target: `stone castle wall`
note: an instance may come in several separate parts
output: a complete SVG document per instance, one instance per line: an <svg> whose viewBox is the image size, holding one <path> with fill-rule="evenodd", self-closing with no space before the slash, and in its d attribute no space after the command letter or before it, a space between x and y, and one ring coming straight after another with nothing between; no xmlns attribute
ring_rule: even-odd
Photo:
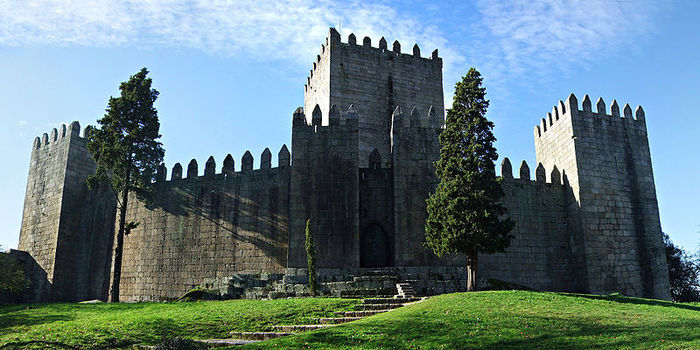
<svg viewBox="0 0 700 350"><path fill-rule="evenodd" d="M412 55L403 54L397 41L390 51L384 38L375 49L367 37L360 46L352 34L344 44L332 28L305 85L305 108L298 108L292 116L292 154L284 147L280 150L278 167L272 167L270 150L262 152L259 169L253 169L253 156L246 151L237 172L231 155L225 158L219 174L213 157L206 161L202 177L195 159L185 168L176 163L168 181L164 165L157 174L155 199L147 204L131 197L126 219L140 223L125 239L120 298L126 301L173 300L200 283L216 284L220 289L233 288L229 295L264 295L245 290L275 284L277 293L304 293L299 276L306 263L304 228L309 218L317 246L317 261L326 281L345 291L374 281L363 273L391 274L381 286L395 279L407 279L429 294L460 290L466 283L460 275L466 259L458 255L439 259L423 246L426 197L437 185L433 162L440 158L438 136L444 125L441 62L436 50L430 58L422 58L416 45ZM616 102L608 115L601 99L594 114L587 96L580 111L574 95L557 105L535 130L537 161L534 180L530 179L530 168L523 161L518 178L513 178L509 159L502 163L504 203L516 224L507 252L479 257L480 276L544 290L608 293L617 291L630 295L668 299L668 280L643 110L625 107L621 116ZM89 192L84 181L96 169L76 122L34 141L19 246L30 254L25 265L44 271L36 276L36 285L46 286L35 299L74 300L107 298L117 200L107 185Z"/></svg>
<svg viewBox="0 0 700 350"><path fill-rule="evenodd" d="M176 163L171 180L165 181L165 174L160 174L154 202L147 204L130 197L126 220L141 223L125 237L122 269L120 299L127 301L158 301L175 299L208 278L230 277L236 274L283 273L287 265L287 248L289 224L289 189L291 170L289 164L289 153L285 145L280 152L278 167L271 167L269 149L263 152L260 169L253 170L253 159L249 152L243 156L242 171L234 171L233 158L227 158L221 173L215 173L215 163L213 157L207 161L204 176L198 176L197 161L190 162L186 178L181 178L181 167Z"/></svg>
<svg viewBox="0 0 700 350"><path fill-rule="evenodd" d="M575 96L571 95L565 102L560 102L535 130L535 147L538 161L546 165L557 166L565 173L577 203L576 228L578 263L579 267L586 271L585 290L595 293L603 293L613 290L629 295L668 298L668 277L647 136L644 112L639 106L634 117L630 105L625 105L622 116L616 101L612 103L609 114L603 100L599 99L596 106L597 112L593 112L589 96L585 96L580 110Z"/></svg>
<svg viewBox="0 0 700 350"><path fill-rule="evenodd" d="M402 53L400 43L395 41L390 50L384 37L379 42L378 47L372 47L371 38L365 37L359 45L353 33L346 43L341 42L340 34L332 28L311 71L305 89L304 111L313 111L317 104L323 115L327 115L331 105L335 105L341 111L347 110L351 104L355 105L359 114L358 128L359 138L359 166L367 169L369 154L377 148L383 162L382 168L391 168L391 148L389 136L392 114L397 106L415 106L422 111L428 111L431 106L440 113L444 110L442 83L442 59L438 57L436 49L429 58L421 57L420 49L415 44L410 55Z"/></svg>
<svg viewBox="0 0 700 350"><path fill-rule="evenodd" d="M60 129L53 129L50 136L46 134L34 141L27 185L19 249L30 253L35 261L45 272L48 291L42 292L56 300L82 300L101 297L108 287L107 271L110 263L104 258L111 250L111 235L115 213L114 206L115 202L110 190L104 188L93 191L87 189L86 178L94 172L95 165L86 148L86 138L80 136L80 126L76 121L68 126L62 125Z"/></svg>

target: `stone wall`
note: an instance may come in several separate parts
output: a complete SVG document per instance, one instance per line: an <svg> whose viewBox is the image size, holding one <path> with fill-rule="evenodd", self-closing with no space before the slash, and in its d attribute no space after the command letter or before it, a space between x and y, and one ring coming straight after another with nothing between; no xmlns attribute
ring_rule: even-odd
<svg viewBox="0 0 700 350"><path fill-rule="evenodd" d="M306 255L304 247L306 219L311 219L317 248L318 267L359 267L359 183L357 113L353 105L342 113L333 105L328 116L329 126L321 126L322 114L317 108L312 114L312 123L308 125L302 109L298 109L293 116L292 141L292 153L293 161L291 181L289 263L289 267L306 267Z"/></svg>
<svg viewBox="0 0 700 350"><path fill-rule="evenodd" d="M531 180L529 166L523 161L519 178L513 178L510 162L506 157L502 165L502 184L505 195L503 203L508 210L508 216L516 222L512 232L513 238L506 252L479 256L479 271L481 281L491 278L510 283L522 285L539 290L562 291L580 291L578 272L574 267L571 243L572 235L569 229L570 225L567 206L571 192L561 183L561 175L555 170L549 172L551 181L546 182L544 167L538 169L535 181Z"/></svg>
<svg viewBox="0 0 700 350"><path fill-rule="evenodd" d="M359 113L359 165L364 168L368 167L368 156L376 148L383 162L382 167L387 168L391 166L390 134L391 116L396 106L409 107L415 106L422 111L427 111L432 105L439 114L444 110L442 83L442 59L437 56L437 50L428 58L423 58L416 44L409 55L402 53L400 43L394 42L390 50L384 38L379 41L378 47L372 47L370 38L366 37L359 45L354 35L350 35L346 44L342 42L339 34L335 29L331 29L321 54L314 65L305 94L305 109L308 113L318 104L323 115L328 113L330 106L335 105L342 111L347 110L351 103L355 105Z"/></svg>
<svg viewBox="0 0 700 350"><path fill-rule="evenodd" d="M46 134L35 140L31 159L19 246L20 250L28 252L42 269L48 281L49 294L53 300L79 300L103 298L107 287L107 272L109 268L108 254L111 249L111 241L114 218L114 197L108 189L88 191L85 179L94 172L95 165L86 148L85 133L80 137L80 126L76 121L68 126L62 125L60 130L53 129L50 136Z"/></svg>
<svg viewBox="0 0 700 350"><path fill-rule="evenodd" d="M289 189L291 170L289 166L289 153L285 145L280 152L278 167L272 168L270 164L270 151L266 149L262 156L260 169L253 170L253 159L248 151L242 158L242 171L235 172L232 158L227 157L221 173L216 174L214 158L207 160L204 176L198 176L197 161L190 162L186 178L181 178L183 168L176 163L170 181L164 181L165 174L159 174L161 181L157 182L157 195L152 203L147 204L130 197L126 221L137 221L140 225L125 237L121 282L120 299L126 301L158 301L175 299L206 279L232 276L237 273L282 273L287 265L287 247L289 227Z"/></svg>
<svg viewBox="0 0 700 350"><path fill-rule="evenodd" d="M583 247L580 267L586 270L586 290L593 293L606 293L617 291L628 295L669 299L668 276L665 258L646 129L645 117L641 106L637 108L635 120L630 106L625 104L622 117L617 102L613 101L608 115L603 99L599 99L596 105L597 112L593 112L590 99L586 95L583 101L583 109L579 110L576 97L572 95L565 102L561 102L535 130L535 142L538 161L546 165L554 164L567 174L567 180L578 203L577 224L577 235Z"/></svg>

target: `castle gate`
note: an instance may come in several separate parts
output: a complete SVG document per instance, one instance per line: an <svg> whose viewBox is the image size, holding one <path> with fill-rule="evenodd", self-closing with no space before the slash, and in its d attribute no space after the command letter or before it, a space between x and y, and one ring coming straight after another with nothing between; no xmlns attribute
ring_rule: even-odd
<svg viewBox="0 0 700 350"><path fill-rule="evenodd" d="M360 239L360 263L361 267L384 267L389 265L389 240L385 231L379 224L370 224L362 233Z"/></svg>

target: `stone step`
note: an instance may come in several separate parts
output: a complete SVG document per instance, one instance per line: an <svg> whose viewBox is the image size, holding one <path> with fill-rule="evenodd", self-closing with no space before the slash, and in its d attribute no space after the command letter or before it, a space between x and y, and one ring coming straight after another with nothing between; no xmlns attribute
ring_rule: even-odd
<svg viewBox="0 0 700 350"><path fill-rule="evenodd" d="M357 305L354 307L358 310L382 310L395 309L404 306L403 304L399 303L386 303L382 304L363 304Z"/></svg>
<svg viewBox="0 0 700 350"><path fill-rule="evenodd" d="M333 324L316 324L314 325L281 325L273 326L274 329L281 332L296 333L309 331L318 329L326 327L333 326Z"/></svg>
<svg viewBox="0 0 700 350"><path fill-rule="evenodd" d="M210 348L226 347L233 346L237 346L249 344L254 343L259 341L255 340L230 339L209 339L205 340L194 340L199 343L206 344Z"/></svg>
<svg viewBox="0 0 700 350"><path fill-rule="evenodd" d="M402 282L404 283L397 283L396 286L397 291L399 296L406 297L414 297L416 294L413 288L410 283Z"/></svg>
<svg viewBox="0 0 700 350"><path fill-rule="evenodd" d="M377 314L386 312L392 310L366 310L364 311L351 311L339 312L335 312L335 314L345 317L365 317L375 315Z"/></svg>
<svg viewBox="0 0 700 350"><path fill-rule="evenodd" d="M292 335L292 333L286 332L239 332L235 331L228 334L233 338L244 340L252 340L261 341L266 340L273 339L285 336Z"/></svg>
<svg viewBox="0 0 700 350"><path fill-rule="evenodd" d="M362 317L335 317L331 318L319 318L314 320L319 324L337 324L350 322L362 319Z"/></svg>
<svg viewBox="0 0 700 350"><path fill-rule="evenodd" d="M420 298L413 297L409 298L397 298L391 297L393 298L368 298L363 300L363 304L403 304L413 302L420 300Z"/></svg>

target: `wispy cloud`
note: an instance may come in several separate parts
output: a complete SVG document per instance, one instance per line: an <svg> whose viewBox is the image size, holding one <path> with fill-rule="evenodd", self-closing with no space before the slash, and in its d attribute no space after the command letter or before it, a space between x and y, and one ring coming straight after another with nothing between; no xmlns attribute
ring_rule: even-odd
<svg viewBox="0 0 700 350"><path fill-rule="evenodd" d="M342 23L343 38L353 31L359 37L370 36L375 44L381 36L401 41L407 52L415 41L427 52L438 47L445 64L446 84L458 79L466 63L477 64L489 73L490 81L508 81L508 77L529 72L550 76L553 70L565 70L575 65L590 62L619 49L632 47L634 41L650 29L655 8L652 2L639 1L629 2L604 0L542 0L476 1L477 22L468 24L456 23L437 26L441 19L419 20L416 13L401 13L386 2L286 0L190 1L141 0L121 1L104 0L76 1L45 0L29 1L0 0L0 46L42 45L115 46L154 46L185 47L216 54L254 56L259 59L287 60L306 65L319 49L319 38L325 37L328 27ZM449 12L449 5L430 3L412 5L412 11L441 14L433 6Z"/></svg>
<svg viewBox="0 0 700 350"><path fill-rule="evenodd" d="M483 40L476 40L473 52L483 52L483 59L478 60L498 79L504 79L506 75L519 76L525 73L543 74L548 75L566 70L582 64L589 64L613 54L618 54L622 51L635 49L635 44L641 41L653 30L654 24L651 17L659 11L658 5L652 1L572 0L524 0L498 1L478 0L476 6L481 15L481 20L473 28L475 33L482 33Z"/></svg>

